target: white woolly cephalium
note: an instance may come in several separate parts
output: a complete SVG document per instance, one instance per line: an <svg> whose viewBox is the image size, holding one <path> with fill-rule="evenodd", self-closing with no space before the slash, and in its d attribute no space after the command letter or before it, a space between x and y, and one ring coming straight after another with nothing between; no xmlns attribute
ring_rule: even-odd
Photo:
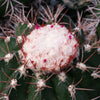
<svg viewBox="0 0 100 100"><path fill-rule="evenodd" d="M25 56L24 61L28 62L28 60L31 64L28 63L28 64L31 68L32 69L36 71L44 71L49 72L56 71L60 71L60 69L65 68L65 66L69 64L75 57L77 53L78 47L78 43L74 35L71 34L67 28L56 23L55 24L49 25L47 25L43 27L36 26L36 30L35 28L31 33L32 34L27 35L25 39L26 39L23 44L22 49L24 56Z"/></svg>

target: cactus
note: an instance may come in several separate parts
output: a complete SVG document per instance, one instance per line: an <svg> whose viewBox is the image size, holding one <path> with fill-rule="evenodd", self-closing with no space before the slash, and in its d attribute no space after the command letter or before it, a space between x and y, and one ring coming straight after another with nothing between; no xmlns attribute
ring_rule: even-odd
<svg viewBox="0 0 100 100"><path fill-rule="evenodd" d="M100 53L99 26L100 28L99 22L94 25L96 19L100 20L97 12L99 10L92 9L93 12L98 15L98 16L94 17L94 22L88 19L88 15L92 20L93 13L90 14L91 9L87 8L85 10L89 12L85 17L77 11L75 21L67 14L68 10L64 6L60 4L52 10L52 6L43 4L43 6L40 6L38 11L36 12L33 11L33 5L28 13L26 9L27 15L26 15L24 7L26 7L25 1L18 0L18 2L21 6L20 11L16 12L11 8L11 13L8 14L7 11L10 8L6 8L5 15L10 16L8 19L10 24L5 27L1 25L0 28L2 32L0 36L0 100L58 100L93 100L100 99L100 85L99 87L100 81ZM97 5L87 4L94 7L99 9L100 2L97 2ZM17 0L8 0L8 1L13 2ZM95 36L94 39L90 37ZM3 3L1 7L3 7ZM95 33L91 33L95 31ZM33 1L28 1L31 2ZM94 30L89 30L92 29Z"/></svg>

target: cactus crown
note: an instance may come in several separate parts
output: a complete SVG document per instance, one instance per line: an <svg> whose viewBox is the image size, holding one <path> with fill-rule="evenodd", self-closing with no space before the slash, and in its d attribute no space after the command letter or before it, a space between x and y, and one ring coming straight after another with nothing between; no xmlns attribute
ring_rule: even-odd
<svg viewBox="0 0 100 100"><path fill-rule="evenodd" d="M73 18L73 13L71 17L67 13L73 11L70 7L68 12L67 8L59 3L57 10L54 6L54 9L49 5L45 7L45 5L41 6L36 13L36 8L33 12L33 5L28 12L24 10L28 8L25 6L26 2L19 0L18 1L14 0L4 0L1 7L5 7L5 14L6 16L10 16L9 19L9 23L6 27L0 26L0 28L3 33L0 37L0 99L11 100L51 100L51 99L56 100L89 100L99 95L98 91L100 92L100 90L95 91L99 86L100 80L99 81L100 75L100 61L99 63L100 55L100 39L99 41L100 36L98 27L100 27L99 22L100 22L99 13L100 2L98 0L95 4L89 0L86 1L89 6L84 10L89 12L85 17L77 11L76 12L78 13L74 16L79 19ZM65 4L70 4L76 9L75 5L65 0L64 1ZM83 0L78 3L79 6L84 4ZM92 19L88 20L88 15ZM45 3L43 2L36 1L40 3ZM35 15L32 14L35 10ZM77 91L82 89L82 92ZM72 21L72 19L75 20L76 21ZM97 80L93 80L93 78L96 79ZM5 4L7 4L6 8ZM75 1L73 3L77 2ZM34 0L33 3L34 5ZM80 7L79 8L81 11Z"/></svg>

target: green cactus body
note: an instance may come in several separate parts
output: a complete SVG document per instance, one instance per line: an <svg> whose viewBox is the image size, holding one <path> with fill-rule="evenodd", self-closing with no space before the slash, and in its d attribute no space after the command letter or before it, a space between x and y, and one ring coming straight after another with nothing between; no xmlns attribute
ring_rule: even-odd
<svg viewBox="0 0 100 100"><path fill-rule="evenodd" d="M61 12L63 11L64 7L60 5L59 4L57 11L53 14L52 10L47 6L47 8L42 7L42 9L44 13L44 16L41 12L41 18L42 20L37 21L33 23L25 22L18 22L16 28L15 33L13 34L8 35L4 33L4 34L5 35L0 37L0 99L3 100L90 100L95 97L100 95L99 93L100 91L100 77L99 73L100 56L97 50L100 46L100 42L99 40L92 44L92 43L88 44L84 43L86 42L84 30L81 30L81 27L75 27L75 26L74 22L65 14L64 16ZM36 20L35 17L34 20ZM43 24L40 23L43 22Z"/></svg>

